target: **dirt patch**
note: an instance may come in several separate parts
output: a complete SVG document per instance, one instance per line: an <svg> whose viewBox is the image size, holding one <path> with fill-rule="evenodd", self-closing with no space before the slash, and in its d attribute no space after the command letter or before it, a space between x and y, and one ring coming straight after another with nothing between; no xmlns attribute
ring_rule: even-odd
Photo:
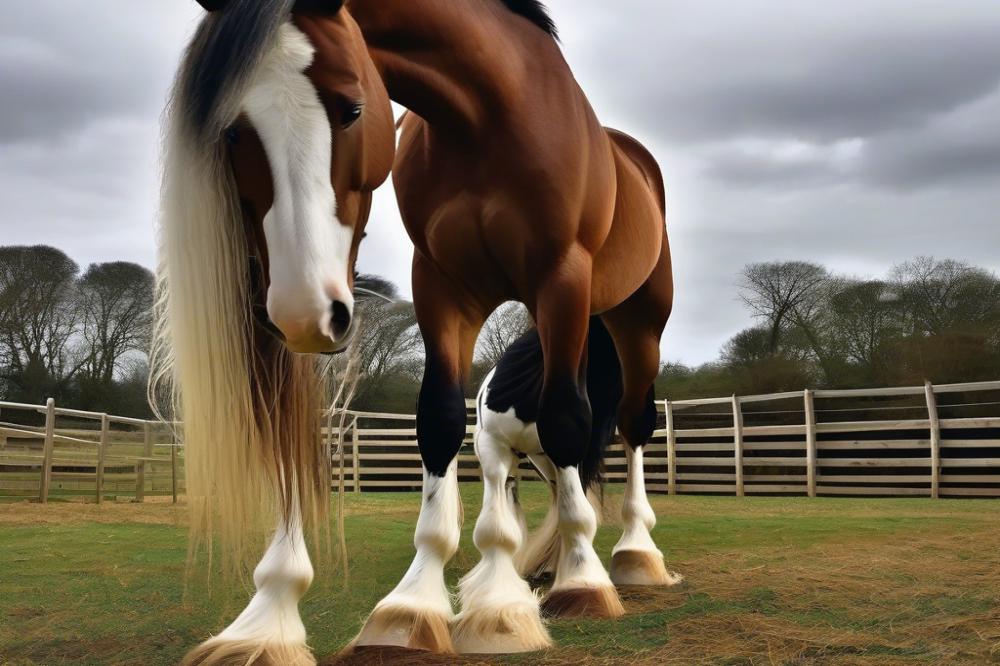
<svg viewBox="0 0 1000 666"><path fill-rule="evenodd" d="M183 504L173 505L170 498L149 498L143 503L106 501L100 505L90 502L51 502L44 504L33 502L0 503L0 525L20 526L49 525L57 524L66 525L89 523L118 524L155 524L187 526L187 510Z"/></svg>

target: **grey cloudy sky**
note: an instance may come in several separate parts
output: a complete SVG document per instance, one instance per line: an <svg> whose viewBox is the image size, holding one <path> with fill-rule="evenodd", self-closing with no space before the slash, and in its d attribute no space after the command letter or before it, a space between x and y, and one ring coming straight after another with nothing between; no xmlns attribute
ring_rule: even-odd
<svg viewBox="0 0 1000 666"><path fill-rule="evenodd" d="M737 272L748 261L804 258L858 276L883 275L891 264L922 254L965 260L1000 270L1000 4L993 0L842 0L836 3L793 0L550 0L569 62L604 122L633 134L651 148L664 169L668 190L669 224L677 273L677 306L663 346L666 358L697 364L714 358L723 342L751 321L736 298ZM201 12L192 0L37 0L0 3L0 243L52 243L82 263L126 258L153 267L159 114L180 52ZM408 290L409 243L396 214L392 191L381 189L361 260L361 270L384 274Z"/></svg>

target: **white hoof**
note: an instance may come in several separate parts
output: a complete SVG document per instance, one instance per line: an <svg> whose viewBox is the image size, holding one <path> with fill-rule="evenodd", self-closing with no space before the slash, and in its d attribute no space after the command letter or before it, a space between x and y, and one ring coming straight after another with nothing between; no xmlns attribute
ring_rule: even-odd
<svg viewBox="0 0 1000 666"><path fill-rule="evenodd" d="M452 618L448 614L428 609L422 609L410 604L394 603L390 601L379 604L371 614L357 637L348 649L350 651L357 647L399 647L436 653L450 654L455 652L452 642L449 624Z"/></svg>
<svg viewBox="0 0 1000 666"><path fill-rule="evenodd" d="M612 558L610 576L615 585L654 586L672 587L682 584L685 579L681 575L667 570L663 556L659 551L621 550L613 554Z"/></svg>
<svg viewBox="0 0 1000 666"><path fill-rule="evenodd" d="M246 640L231 640L217 637L207 641L187 654L181 662L181 666L315 666L316 660L305 644L286 644Z"/></svg>

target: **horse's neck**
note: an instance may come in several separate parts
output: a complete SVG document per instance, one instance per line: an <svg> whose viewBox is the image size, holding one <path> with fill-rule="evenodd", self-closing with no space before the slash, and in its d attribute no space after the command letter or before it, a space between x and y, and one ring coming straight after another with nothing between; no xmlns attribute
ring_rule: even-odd
<svg viewBox="0 0 1000 666"><path fill-rule="evenodd" d="M392 99L416 113L433 127L463 132L479 130L494 121L497 110L524 96L528 68L524 66L523 27L500 7L494 13L479 11L469 0L351 0L350 10L363 32L371 55L382 75Z"/></svg>

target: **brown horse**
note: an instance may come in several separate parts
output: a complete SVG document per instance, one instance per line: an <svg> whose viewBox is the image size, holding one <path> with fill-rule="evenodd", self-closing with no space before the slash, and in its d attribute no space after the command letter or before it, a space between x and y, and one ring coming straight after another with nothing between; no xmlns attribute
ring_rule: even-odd
<svg viewBox="0 0 1000 666"><path fill-rule="evenodd" d="M544 367L537 409L537 436L556 485L560 550L556 581L543 606L553 614L615 616L624 612L612 582L592 547L597 517L586 499L580 472L591 435L592 415L586 388L586 349L590 316L599 314L617 349L624 384L617 422L630 447L630 498L625 505L626 532L612 562L615 581L666 585L674 581L648 534L655 521L641 484L642 450L655 428L652 385L658 371L660 338L672 308L673 288L662 177L654 158L635 139L602 127L559 50L552 21L537 0L350 0L349 5L392 98L412 111L404 118L393 175L403 221L414 243L413 288L417 315L426 346L426 368L418 406L418 438L425 469L423 504L416 531L416 558L400 584L377 606L355 643L359 645L397 645L440 651L496 652L538 649L549 643L534 595L514 570L513 557L524 541L505 485L516 443L479 437L476 447L484 468L486 497L475 535L484 560L461 584L462 612L455 618L442 573L457 548L461 521L455 460L465 434L465 395L476 338L485 320L498 305L511 299L525 303L535 318Z"/></svg>
<svg viewBox="0 0 1000 666"><path fill-rule="evenodd" d="M560 543L555 585L545 604L550 613L613 616L624 612L611 580L592 547L597 517L586 499L580 472L592 430L584 361L590 316L600 315L617 350L624 382L617 421L631 448L625 534L613 561L613 580L654 584L671 582L648 532L654 520L641 487L641 451L653 429L651 388L673 295L662 182L655 160L627 136L602 128L559 51L546 10L535 0L351 0L343 12L340 0L201 0L212 13L199 28L177 82L165 174L163 238L164 274L158 376L173 374L188 448L189 491L200 525L214 518L227 550L239 553L257 514L274 515L280 527L254 576L259 591L235 623L190 656L189 663L309 663L296 603L313 575L303 543L303 523L322 513L323 466L317 458L313 362L289 352L338 352L351 336L351 271L373 190L385 178L392 155L392 125L386 93L408 108L394 172L403 220L416 246L412 277L418 316L427 346L426 372L418 407L418 435L426 472L414 563L398 586L375 608L356 644L397 645L441 651L518 651L548 645L537 601L512 564L524 537L505 484L516 443L479 437L487 493L475 537L484 559L462 583L462 612L455 617L442 571L458 544L461 517L455 459L465 433L464 395L477 332L497 304L514 298L527 304L536 320L544 367L536 420L541 459L554 479Z"/></svg>
<svg viewBox="0 0 1000 666"><path fill-rule="evenodd" d="M327 514L330 477L319 447L320 388L315 358L292 352L334 353L343 349L351 338L355 259L369 214L372 192L388 177L394 153L395 131L389 98L352 17L335 0L199 0L211 12L200 24L179 71L167 120L161 230L161 277L152 387L169 382L184 431L188 497L194 511L194 535L221 536L222 551L241 564L257 551L260 519L279 526L253 577L258 591L239 619L188 656L185 663L312 664L297 606L314 575L302 532Z"/></svg>

